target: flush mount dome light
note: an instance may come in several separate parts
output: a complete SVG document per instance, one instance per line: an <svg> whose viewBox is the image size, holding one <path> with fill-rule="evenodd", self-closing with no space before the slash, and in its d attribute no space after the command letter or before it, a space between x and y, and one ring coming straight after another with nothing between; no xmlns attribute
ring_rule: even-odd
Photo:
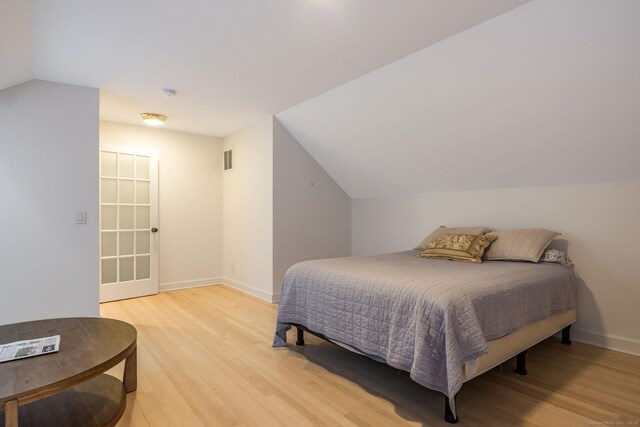
<svg viewBox="0 0 640 427"><path fill-rule="evenodd" d="M165 121L166 121L167 117L163 115L154 113L143 113L142 112L141 117L144 123L153 126L159 126L164 125Z"/></svg>

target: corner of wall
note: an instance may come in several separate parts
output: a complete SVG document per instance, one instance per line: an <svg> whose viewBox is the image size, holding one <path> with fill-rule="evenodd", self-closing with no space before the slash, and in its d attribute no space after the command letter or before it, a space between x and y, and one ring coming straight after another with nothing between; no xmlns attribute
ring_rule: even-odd
<svg viewBox="0 0 640 427"><path fill-rule="evenodd" d="M351 199L333 179L275 117L274 119L274 151L273 226L274 268L273 272L274 294L280 293L282 279L287 269L297 262L313 259L348 256L351 250Z"/></svg>
<svg viewBox="0 0 640 427"><path fill-rule="evenodd" d="M273 118L269 116L252 125L224 138L223 144L224 150L233 149L233 169L223 172L223 275L225 282L249 293L255 294L264 299L269 299L273 291L273 173Z"/></svg>

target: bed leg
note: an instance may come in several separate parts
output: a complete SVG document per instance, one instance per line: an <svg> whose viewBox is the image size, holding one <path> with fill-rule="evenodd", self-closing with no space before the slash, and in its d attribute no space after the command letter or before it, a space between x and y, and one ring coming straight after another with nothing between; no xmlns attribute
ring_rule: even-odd
<svg viewBox="0 0 640 427"><path fill-rule="evenodd" d="M569 345L571 345L570 332L571 326L573 325L569 325L562 329L562 344Z"/></svg>
<svg viewBox="0 0 640 427"><path fill-rule="evenodd" d="M523 351L517 355L516 360L516 368L515 372L519 374L520 375L527 375L526 362L526 354L527 350Z"/></svg>
<svg viewBox="0 0 640 427"><path fill-rule="evenodd" d="M301 328L297 328L297 336L296 345L299 346L303 346L305 345L304 340L304 332Z"/></svg>
<svg viewBox="0 0 640 427"><path fill-rule="evenodd" d="M444 396L445 406L445 410L444 419L446 422L454 424L458 422L458 418L454 416L449 403L449 399L445 394ZM455 395L454 397L454 402L455 400Z"/></svg>

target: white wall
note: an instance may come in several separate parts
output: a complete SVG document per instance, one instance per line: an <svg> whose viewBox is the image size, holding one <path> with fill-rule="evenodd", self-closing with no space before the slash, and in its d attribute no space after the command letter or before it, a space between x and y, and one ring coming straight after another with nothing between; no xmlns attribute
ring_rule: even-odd
<svg viewBox="0 0 640 427"><path fill-rule="evenodd" d="M95 89L59 84L35 80L0 92L0 324L4 324L44 318L99 315L98 304L98 113L99 93ZM87 224L75 225L75 211L86 211Z"/></svg>
<svg viewBox="0 0 640 427"><path fill-rule="evenodd" d="M351 238L350 233L351 220L350 199L346 194L279 122L274 117L273 178L273 246L274 263L273 279L274 295L279 295L284 274L289 267L298 262L304 260L346 256L350 255Z"/></svg>
<svg viewBox="0 0 640 427"><path fill-rule="evenodd" d="M561 232L561 238L568 240L568 251L575 264L580 280L578 291L578 321L575 328L575 339L640 355L640 312L637 305L640 300L640 278L638 271L640 232L640 181L629 182L539 187L443 193L417 194L384 198L352 199L352 247L354 255L390 252L414 248L427 234L440 225L459 226L487 226L495 228L542 227Z"/></svg>
<svg viewBox="0 0 640 427"><path fill-rule="evenodd" d="M229 136L224 139L224 150L233 149L233 170L223 172L223 268L225 283L269 301L273 300L273 124L272 116Z"/></svg>
<svg viewBox="0 0 640 427"><path fill-rule="evenodd" d="M222 139L154 128L102 121L100 125L100 143L151 149L158 151L159 167L159 285L162 290L216 283L220 283L222 275Z"/></svg>

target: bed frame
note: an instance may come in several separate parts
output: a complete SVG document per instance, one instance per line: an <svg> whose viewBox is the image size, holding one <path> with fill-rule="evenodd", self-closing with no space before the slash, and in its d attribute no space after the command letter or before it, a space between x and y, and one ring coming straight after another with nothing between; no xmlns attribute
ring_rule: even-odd
<svg viewBox="0 0 640 427"><path fill-rule="evenodd" d="M516 360L516 367L515 372L521 375L527 375L526 362L526 356L527 350L536 344L560 331L562 335L562 344L571 345L570 334L571 325L576 321L576 309L569 311L555 314L546 319L529 324L512 333L498 339L488 341L488 352L477 359L475 370L471 370L469 365L465 365L464 383L490 370L515 356ZM322 339L361 354L356 350L344 345L336 343L322 334L313 331L301 324L291 323L297 330L296 346L304 346L304 331ZM444 420L450 423L457 423L458 419L453 413L449 405L449 398L444 396L445 405Z"/></svg>

